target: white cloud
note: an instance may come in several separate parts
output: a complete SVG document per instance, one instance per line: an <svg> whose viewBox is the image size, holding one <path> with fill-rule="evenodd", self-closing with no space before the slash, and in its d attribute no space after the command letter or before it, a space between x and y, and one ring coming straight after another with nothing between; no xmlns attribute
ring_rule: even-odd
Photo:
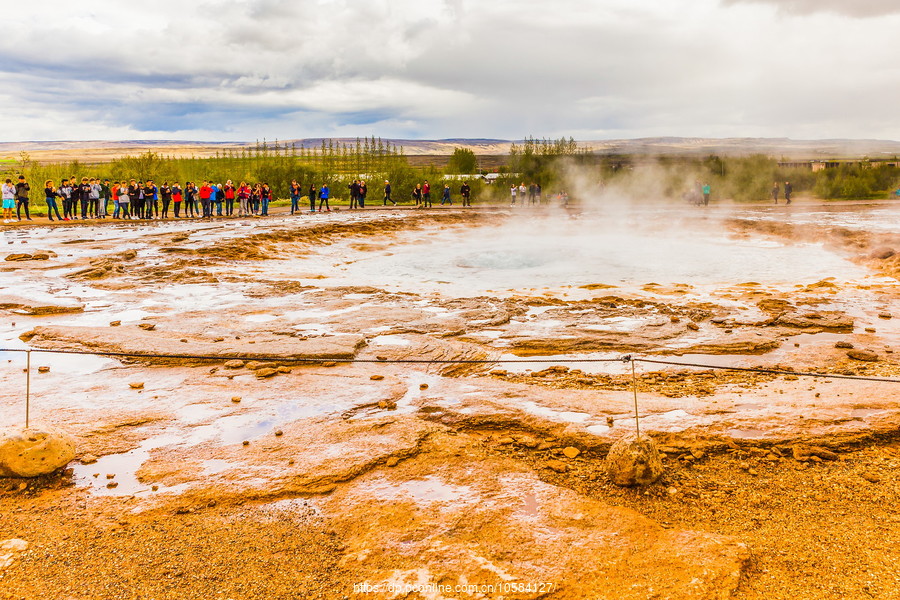
<svg viewBox="0 0 900 600"><path fill-rule="evenodd" d="M900 83L893 61L893 39L900 17L888 2L848 2L794 0L603 0L598 2L523 0L212 0L201 2L158 0L151 6L102 0L34 0L10 13L0 40L0 121L6 139L181 137L212 140L341 135L436 137L499 137L579 135L638 137L646 135L872 137L900 137L900 124L893 107Z"/></svg>

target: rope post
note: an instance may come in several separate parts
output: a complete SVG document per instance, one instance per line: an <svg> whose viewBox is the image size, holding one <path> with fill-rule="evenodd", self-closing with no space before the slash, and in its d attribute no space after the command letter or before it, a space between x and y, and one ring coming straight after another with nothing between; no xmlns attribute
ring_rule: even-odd
<svg viewBox="0 0 900 600"><path fill-rule="evenodd" d="M29 426L30 422L30 386L31 364L31 350L26 351L26 401L25 424L26 430Z"/></svg>
<svg viewBox="0 0 900 600"><path fill-rule="evenodd" d="M633 358L630 360L631 364L632 377L635 417L636 431L637 439L640 440L639 415L638 401L637 390L637 382L635 368L635 361Z"/></svg>

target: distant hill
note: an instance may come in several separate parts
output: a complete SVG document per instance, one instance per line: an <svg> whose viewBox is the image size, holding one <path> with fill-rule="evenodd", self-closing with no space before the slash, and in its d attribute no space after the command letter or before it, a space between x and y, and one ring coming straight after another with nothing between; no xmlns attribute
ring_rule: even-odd
<svg viewBox="0 0 900 600"><path fill-rule="evenodd" d="M900 156L900 142L890 140L852 139L798 140L786 138L709 138L657 137L632 139L579 141L579 146L599 154L702 156L710 154L734 156L738 155L761 154L792 160L843 158L879 158ZM67 161L76 159L86 162L103 162L127 154L136 154L152 150L166 155L208 157L224 150L254 147L257 142L216 142L161 140L127 140L123 141L48 141L0 142L0 159L18 159L24 151L35 161ZM408 156L431 156L450 155L456 147L469 148L478 155L507 155L512 143L522 144L521 140L453 138L436 140L384 139L396 146L401 146ZM279 145L294 144L298 147L319 148L324 138L278 140ZM355 144L357 138L331 138L346 144Z"/></svg>

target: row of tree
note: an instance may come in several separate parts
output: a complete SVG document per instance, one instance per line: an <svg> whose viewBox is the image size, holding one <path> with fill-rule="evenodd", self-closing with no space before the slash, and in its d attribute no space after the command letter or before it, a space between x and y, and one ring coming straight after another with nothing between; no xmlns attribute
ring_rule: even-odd
<svg viewBox="0 0 900 600"><path fill-rule="evenodd" d="M339 198L346 195L347 184L354 179L367 179L372 200L386 179L391 182L395 200L407 200L416 184L428 180L436 193L446 183L456 192L467 174L476 200L507 200L510 185L540 183L546 194L566 190L575 198L602 189L616 190L636 199L680 198L698 182L711 184L714 198L753 202L770 198L773 185L791 181L795 193L808 194L827 199L884 197L900 185L900 170L886 163L850 163L816 172L806 167L782 167L774 158L766 156L731 157L709 156L704 158L660 157L652 161L625 156L601 156L579 147L573 138L547 139L526 138L522 144L512 144L507 161L491 186L478 177L478 158L471 149L456 148L444 168L435 165L412 167L402 147L372 136L349 143L336 140L323 140L315 148L262 141L251 147L227 150L210 157L173 157L151 152L121 157L107 163L87 164L78 162L40 163L23 154L17 164L0 164L9 177L22 172L34 186L50 179L56 181L73 176L115 180L150 179L159 182L213 181L224 184L225 180L269 183L280 197L286 197L292 180L297 179L303 186L328 184Z"/></svg>

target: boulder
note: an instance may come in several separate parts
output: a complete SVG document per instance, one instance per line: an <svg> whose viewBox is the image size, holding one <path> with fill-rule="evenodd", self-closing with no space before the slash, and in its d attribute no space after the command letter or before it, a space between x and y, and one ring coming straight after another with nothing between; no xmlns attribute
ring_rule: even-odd
<svg viewBox="0 0 900 600"><path fill-rule="evenodd" d="M68 464L75 456L75 442L73 437L58 429L40 426L22 430L7 430L0 433L0 476L23 477L35 477L48 474Z"/></svg>
<svg viewBox="0 0 900 600"><path fill-rule="evenodd" d="M629 436L616 441L611 447L606 459L606 467L610 478L616 485L625 486L648 485L656 481L663 474L663 467L655 444L651 438L644 436L638 438L634 436Z"/></svg>

